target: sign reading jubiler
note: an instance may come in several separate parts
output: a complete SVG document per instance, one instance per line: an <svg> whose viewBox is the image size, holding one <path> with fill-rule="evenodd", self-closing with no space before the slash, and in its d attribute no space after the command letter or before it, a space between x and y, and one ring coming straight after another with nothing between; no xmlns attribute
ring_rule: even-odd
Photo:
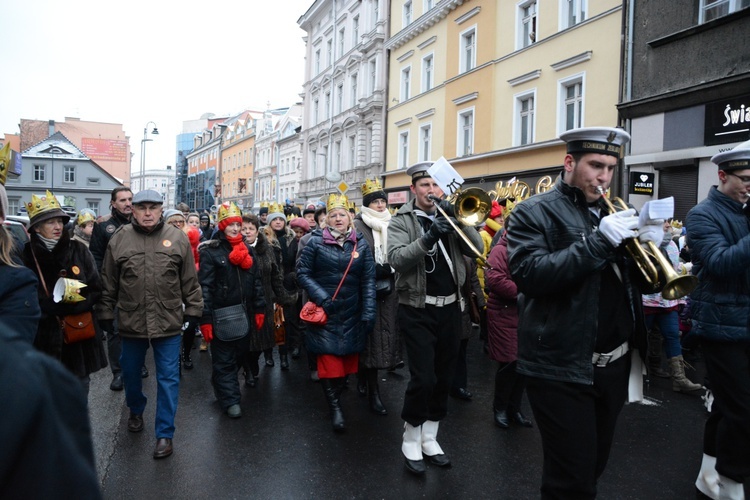
<svg viewBox="0 0 750 500"><path fill-rule="evenodd" d="M655 174L643 172L631 171L630 173L629 194L633 194L653 196L654 192Z"/></svg>

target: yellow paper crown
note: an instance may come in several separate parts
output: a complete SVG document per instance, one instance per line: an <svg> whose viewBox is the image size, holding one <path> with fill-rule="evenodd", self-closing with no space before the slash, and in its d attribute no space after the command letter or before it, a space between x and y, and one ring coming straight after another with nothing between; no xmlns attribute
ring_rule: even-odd
<svg viewBox="0 0 750 500"><path fill-rule="evenodd" d="M269 210L269 215L273 213L284 213L284 208L282 204L277 202L270 202L268 206Z"/></svg>
<svg viewBox="0 0 750 500"><path fill-rule="evenodd" d="M506 199L506 203L503 211L503 215L504 219L507 219L515 207L516 205L512 200L508 199Z"/></svg>
<svg viewBox="0 0 750 500"><path fill-rule="evenodd" d="M263 208L268 208L269 206L269 202L267 201L261 201L260 203L260 207Z"/></svg>
<svg viewBox="0 0 750 500"><path fill-rule="evenodd" d="M5 144L1 150L0 148L0 185L5 185L7 178L7 173L9 169L10 164L12 160L12 151L10 147L10 143L8 140Z"/></svg>
<svg viewBox="0 0 750 500"><path fill-rule="evenodd" d="M342 194L337 194L335 193L330 195L327 201L326 207L328 212L338 208L342 208L348 210L349 202L347 196Z"/></svg>
<svg viewBox="0 0 750 500"><path fill-rule="evenodd" d="M41 197L32 194L31 202L26 203L27 213L31 220L40 214L53 210L58 210L62 211L60 204L53 194L48 190L46 190L46 195Z"/></svg>
<svg viewBox="0 0 750 500"><path fill-rule="evenodd" d="M683 227L683 223L680 221L676 220L672 220L671 225L673 228L678 229L682 229Z"/></svg>
<svg viewBox="0 0 750 500"><path fill-rule="evenodd" d="M363 196L365 196L371 193L378 191L382 191L383 189L378 179L370 180L371 179L366 179L364 184L362 185L361 189Z"/></svg>
<svg viewBox="0 0 750 500"><path fill-rule="evenodd" d="M94 222L95 218L94 214L90 211L86 210L82 210L79 214L77 218L76 224L80 226L80 225L84 225L89 222Z"/></svg>
<svg viewBox="0 0 750 500"><path fill-rule="evenodd" d="M55 302L74 303L84 301L85 299L80 293L81 289L87 286L86 284L78 280L66 278L59 278L53 290L53 298Z"/></svg>
<svg viewBox="0 0 750 500"><path fill-rule="evenodd" d="M218 212L218 222L219 222L231 217L242 217L242 213L234 202L225 202L220 205Z"/></svg>
<svg viewBox="0 0 750 500"><path fill-rule="evenodd" d="M289 222L298 217L296 214L292 213L286 216L286 220Z"/></svg>

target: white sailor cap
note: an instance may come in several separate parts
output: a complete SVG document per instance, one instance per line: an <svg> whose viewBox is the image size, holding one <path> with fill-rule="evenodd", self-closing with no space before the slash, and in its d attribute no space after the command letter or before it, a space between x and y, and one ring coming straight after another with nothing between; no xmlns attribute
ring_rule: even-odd
<svg viewBox="0 0 750 500"><path fill-rule="evenodd" d="M406 174L412 177L412 183L415 181L424 177L431 177L429 173L428 174L428 169L432 166L434 162L430 161L423 162L417 163L407 168Z"/></svg>
<svg viewBox="0 0 750 500"><path fill-rule="evenodd" d="M719 166L719 169L725 171L730 171L746 169L750 168L750 140L728 151L722 152L715 155L711 158L712 162Z"/></svg>
<svg viewBox="0 0 750 500"><path fill-rule="evenodd" d="M560 135L560 139L567 143L567 153L593 153L604 154L620 158L622 146L630 141L630 135L622 129L609 127L585 127L566 131Z"/></svg>

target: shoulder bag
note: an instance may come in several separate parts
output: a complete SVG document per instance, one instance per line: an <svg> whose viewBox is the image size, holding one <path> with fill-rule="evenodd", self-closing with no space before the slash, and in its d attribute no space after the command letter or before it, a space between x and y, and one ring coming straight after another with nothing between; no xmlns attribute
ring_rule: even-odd
<svg viewBox="0 0 750 500"><path fill-rule="evenodd" d="M312 301L308 301L302 308L300 312L300 319L308 324L318 326L324 326L327 322L327 315L322 306L316 304ZM357 248L356 239L354 245L349 263L335 292L331 300L335 301L337 295L347 275L353 261Z"/></svg>
<svg viewBox="0 0 750 500"><path fill-rule="evenodd" d="M219 308L213 310L213 333L216 338L225 342L229 342L243 338L249 334L249 322L246 309L242 284L242 280L238 266L237 271L241 293L241 303L227 307Z"/></svg>

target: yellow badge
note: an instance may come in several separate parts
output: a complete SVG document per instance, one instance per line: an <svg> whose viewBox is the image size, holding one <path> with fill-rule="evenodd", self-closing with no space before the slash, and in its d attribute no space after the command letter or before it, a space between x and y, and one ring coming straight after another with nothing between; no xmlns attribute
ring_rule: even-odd
<svg viewBox="0 0 750 500"><path fill-rule="evenodd" d="M71 269L72 271L75 275L79 275L80 273L80 269L79 267L74 265Z"/></svg>
<svg viewBox="0 0 750 500"><path fill-rule="evenodd" d="M353 258L355 258L355 259L359 257L359 253L356 251L355 250L352 254Z"/></svg>
<svg viewBox="0 0 750 500"><path fill-rule="evenodd" d="M170 240L163 240L162 244L163 244L164 247L171 247L172 243Z"/></svg>

